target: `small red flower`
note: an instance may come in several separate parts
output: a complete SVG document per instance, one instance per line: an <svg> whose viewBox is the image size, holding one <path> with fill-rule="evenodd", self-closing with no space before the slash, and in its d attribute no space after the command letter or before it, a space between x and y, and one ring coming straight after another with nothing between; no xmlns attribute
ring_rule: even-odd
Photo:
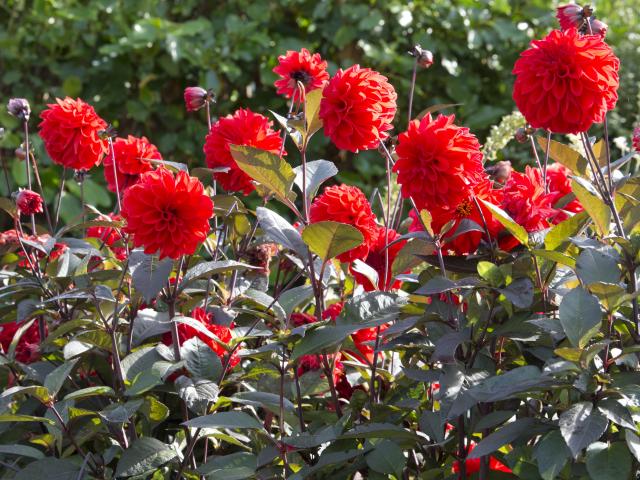
<svg viewBox="0 0 640 480"><path fill-rule="evenodd" d="M330 319L335 322L337 318L340 314L344 306L344 302L337 302L325 308L322 314L323 320Z"/></svg>
<svg viewBox="0 0 640 480"><path fill-rule="evenodd" d="M214 318L212 313L208 313L202 308L197 307L191 312L190 316L202 324L207 330L213 334L223 343L228 344L232 339L231 331L235 326L232 321L229 327L220 325L214 323ZM186 341L192 338L196 337L206 344L224 361L228 353L224 347L204 333L186 324L179 323L178 328L178 339L181 346ZM162 340L165 345L172 345L172 340L171 333L168 332L163 335ZM231 358L229 365L232 368L239 363L240 359L236 351Z"/></svg>
<svg viewBox="0 0 640 480"><path fill-rule="evenodd" d="M32 363L40 359L39 344L40 346L40 336L37 321L35 321L22 335L16 347L16 360L23 363ZM0 324L0 344L4 353L8 352L11 343L17 331L22 325L14 321Z"/></svg>
<svg viewBox="0 0 640 480"><path fill-rule="evenodd" d="M315 323L317 320L315 316L305 313L297 312L292 313L290 318L292 323L296 328L303 325Z"/></svg>
<svg viewBox="0 0 640 480"><path fill-rule="evenodd" d="M116 160L117 167L121 173L129 175L137 175L152 170L153 166L150 160L162 160L162 157L156 146L149 142L146 137L136 137L129 135L126 139L122 138L117 138L113 143L114 152Z"/></svg>
<svg viewBox="0 0 640 480"><path fill-rule="evenodd" d="M48 255L40 249L31 248L27 245L26 250L30 251L29 258L33 264L47 257L49 262L52 262L59 258L66 250L68 248L66 244L55 242L51 249L51 241L52 237L48 234L44 234L37 236L28 236L22 237L31 242L39 244L45 249L49 251ZM19 261L18 266L25 268L29 268L30 264L21 248L17 254L23 259ZM17 234L14 240L18 241Z"/></svg>
<svg viewBox="0 0 640 480"><path fill-rule="evenodd" d="M312 371L323 370L323 365L322 356L317 354L302 355L298 361L298 366L297 370L299 376L307 372ZM341 356L340 352L335 354L328 354L327 357L329 364L333 363L334 367L333 371L334 383L336 383L341 375L344 375L344 366L341 361Z"/></svg>
<svg viewBox="0 0 640 480"><path fill-rule="evenodd" d="M563 206L557 207L556 206L562 199L568 195L572 194L571 179L570 180L571 171L566 167L559 163L554 163L549 165L546 172L548 188L549 192L553 198L552 203L553 206L561 209L553 219L553 223L558 223L568 217L564 211L575 213L582 211L583 207L578 199L574 198Z"/></svg>
<svg viewBox="0 0 640 480"><path fill-rule="evenodd" d="M282 55L278 57L279 64L272 70L281 78L274 83L278 94L283 95L287 98L293 97L295 102L300 99L300 92L297 91L297 82L301 82L304 86L306 93L322 87L329 78L329 74L326 70L327 66L327 62L322 60L318 53L311 54L307 49L302 48L300 52L294 51L287 51L286 55Z"/></svg>
<svg viewBox="0 0 640 480"><path fill-rule="evenodd" d="M238 167L230 152L230 145L249 146L268 151L279 155L282 145L282 139L278 131L271 130L272 123L267 118L248 109L239 109L231 116L220 118L212 127L206 138L204 148L208 168L228 168L227 172L214 172L214 177L226 191L242 191L246 196L256 189L251 178Z"/></svg>
<svg viewBox="0 0 640 480"><path fill-rule="evenodd" d="M176 259L183 255L191 255L206 238L210 229L209 220L213 214L213 202L204 192L204 187L200 181L183 171L178 172L175 177L169 170L162 167L156 170L143 173L137 183L126 190L122 203L122 215L127 221L124 231L133 236L133 242L136 247L144 247L145 253L152 254L159 252L161 258L168 257Z"/></svg>
<svg viewBox="0 0 640 480"><path fill-rule="evenodd" d="M194 87L189 87L185 88L184 93L184 98L186 109L189 112L198 110L205 106L209 98L209 94L206 90L201 87L196 86Z"/></svg>
<svg viewBox="0 0 640 480"><path fill-rule="evenodd" d="M472 474L480 472L480 458L473 459L465 460L465 469L468 478ZM492 456L489 459L489 470L508 473L512 473L512 470ZM459 473L460 469L460 463L456 459L452 466L452 473ZM475 442L471 441L468 450L468 455L476 446Z"/></svg>
<svg viewBox="0 0 640 480"><path fill-rule="evenodd" d="M380 142L389 137L388 131L392 129L392 122L396 112L396 103L397 95L393 87L384 76L370 69L355 65L345 70L340 69L324 88L320 108L319 115L323 122L324 132L338 148L355 152L377 148Z"/></svg>
<svg viewBox="0 0 640 480"><path fill-rule="evenodd" d="M553 207L554 198L552 194L546 194L542 182L542 176L539 169L526 166L525 173L513 172L504 188L503 209L519 224L529 232L537 232L550 226L549 220L558 213ZM519 243L512 237L508 237L500 242L502 249L509 250Z"/></svg>
<svg viewBox="0 0 640 480"><path fill-rule="evenodd" d="M399 135L396 151L398 159L393 168L394 172L398 173L398 182L402 188L402 197L407 198L412 197L419 209L447 208L452 210L465 199L470 186L486 178L482 163L482 155L477 138L466 128L454 125L455 116L439 115L435 120L428 114L420 120L415 120L410 123L407 131Z"/></svg>
<svg viewBox="0 0 640 480"><path fill-rule="evenodd" d="M370 327L361 329L352 334L351 337L358 351L359 352L350 352L357 358L364 360L360 355L361 355L366 359L368 363L372 363L374 358L375 343L377 331L377 327ZM385 324L380 326L380 335L389 327L389 324ZM379 351L378 356L382 355Z"/></svg>
<svg viewBox="0 0 640 480"><path fill-rule="evenodd" d="M601 37L593 35L580 35L574 27L565 31L553 30L545 39L532 41L528 50L524 51L516 62L512 72L516 77L513 92L515 103L532 127L541 128L557 133L568 133L575 134L587 131L593 123L601 123L607 111L614 108L618 98L617 90L619 85L619 60Z"/></svg>
<svg viewBox="0 0 640 480"><path fill-rule="evenodd" d="M21 189L16 196L16 205L19 214L26 215L31 215L43 212L43 198L37 193L27 189Z"/></svg>
<svg viewBox="0 0 640 480"><path fill-rule="evenodd" d="M65 167L78 170L88 170L101 162L108 149L107 142L100 138L99 132L107 127L107 123L97 115L93 107L79 99L75 100L67 97L63 100L56 99L57 103L48 105L49 108L43 111L40 116L41 120L39 134L49 155L54 162Z"/></svg>
<svg viewBox="0 0 640 480"><path fill-rule="evenodd" d="M633 131L632 142L633 148L636 152L640 152L640 126L637 126Z"/></svg>
<svg viewBox="0 0 640 480"><path fill-rule="evenodd" d="M121 261L126 258L126 247L115 245L123 239L120 233L116 228L105 226L92 226L87 229L86 236L89 238L98 238L107 246L112 250L116 258ZM111 213L108 215L101 215L95 219L101 221L114 221L118 222L123 220L121 215Z"/></svg>
<svg viewBox="0 0 640 480"><path fill-rule="evenodd" d="M375 270L378 274L378 285L373 285L369 279L361 273L355 271L351 267L351 272L358 284L362 285L365 291L397 289L401 286L401 281L393 281L392 270L391 268L397 255L406 243L405 239L395 243L387 248L384 248L397 239L400 235L394 230L380 226L377 228L376 239L372 244L367 256L361 260ZM386 281L385 280L385 250L388 250L388 265ZM385 231L388 231L387 237L385 239Z"/></svg>
<svg viewBox="0 0 640 480"><path fill-rule="evenodd" d="M309 210L309 215L311 223L323 221L333 221L347 224L355 227L362 233L364 240L360 246L343 253L337 257L342 262L351 262L357 258L366 258L373 242L376 238L377 232L377 227L371 207L363 192L358 187L350 186L344 185L327 187L322 194L316 197Z"/></svg>

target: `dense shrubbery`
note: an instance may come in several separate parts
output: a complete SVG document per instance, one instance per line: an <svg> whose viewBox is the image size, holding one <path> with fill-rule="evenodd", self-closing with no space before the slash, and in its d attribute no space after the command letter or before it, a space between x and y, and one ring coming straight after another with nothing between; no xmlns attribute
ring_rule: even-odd
<svg viewBox="0 0 640 480"><path fill-rule="evenodd" d="M333 57L282 49L277 66L266 61L257 68L263 80L247 89L274 83L289 105L269 100L222 114L241 90L239 84L180 89L181 102L155 109L124 93L117 100L150 129L138 132L135 123L120 122L117 133L103 118L100 102L63 97L52 101L35 118L27 99L11 98L6 109L16 126L7 137L23 143L12 170L21 188L0 201L11 227L0 234L0 347L0 460L4 479L201 478L424 478L631 479L640 463L639 314L636 270L640 264L640 180L630 167L635 152L619 155L608 132L630 132L632 125L609 125L625 75L606 29L587 7L569 6L557 11L561 28L541 35L513 59L513 98L519 110L495 129L487 155L473 131L439 104L423 110L421 84L442 82L443 53L412 46L410 56L387 59L389 75ZM154 35L165 37L169 54L204 55L206 45L188 44L209 27L209 21L156 25L149 19L112 47L113 58L131 61L130 41L145 49ZM379 167L385 183L368 197L359 187L334 180L350 176L328 160L315 160L322 149L335 153L324 158L367 158ZM203 160L186 163L153 125L166 112L202 120L203 128L181 125L170 133L203 149ZM352 12L360 29L376 29L382 17L351 4L332 10L322 2L313 9L314 18L334 18L335 12ZM468 125L486 127L501 117L470 102L459 108ZM512 135L518 140L510 147L528 164L522 168L494 161ZM352 39L351 21L338 18L329 50ZM68 90L106 68L98 64L76 76L62 70ZM272 57L268 38L248 29L243 41L253 40ZM70 208L66 189L76 193L83 207L76 215ZM462 72L456 78L479 94L477 79ZM396 88L410 72L408 104ZM401 4L386 7L411 26ZM411 8L432 12L448 11L438 4ZM524 13L497 5L504 18ZM302 13L294 18L301 28L312 28ZM188 3L166 16L192 13ZM640 149L639 128L628 144ZM277 104L268 117L254 110ZM516 40L526 29L510 24ZM257 9L247 6L248 17L261 18ZM511 103L497 96L494 108ZM162 53L147 59L162 64Z"/></svg>

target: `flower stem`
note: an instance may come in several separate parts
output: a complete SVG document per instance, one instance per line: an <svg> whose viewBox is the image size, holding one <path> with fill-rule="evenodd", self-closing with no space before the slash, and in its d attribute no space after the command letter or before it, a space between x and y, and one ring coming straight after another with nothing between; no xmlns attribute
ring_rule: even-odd
<svg viewBox="0 0 640 480"><path fill-rule="evenodd" d="M409 124L412 119L412 114L413 100L415 88L417 73L418 60L418 56L415 57L413 68L412 77L410 88L408 108L408 118L407 123Z"/></svg>
<svg viewBox="0 0 640 480"><path fill-rule="evenodd" d="M110 153L112 157L112 163L114 179L116 197L117 201L118 212L121 212L121 203L119 185L118 180L118 176L115 153L113 146L113 142L111 137L108 137L108 141L109 145Z"/></svg>
<svg viewBox="0 0 640 480"><path fill-rule="evenodd" d="M63 167L61 174L60 181L60 185L55 212L54 230L57 230L59 219L62 198L65 185L66 175L66 167Z"/></svg>
<svg viewBox="0 0 640 480"><path fill-rule="evenodd" d="M31 160L35 179L38 186L39 191L44 201L45 197L44 190L41 181L37 164L35 157L33 153L29 152L29 159ZM53 236L54 232L48 207L46 200L43 203L44 211L49 230Z"/></svg>

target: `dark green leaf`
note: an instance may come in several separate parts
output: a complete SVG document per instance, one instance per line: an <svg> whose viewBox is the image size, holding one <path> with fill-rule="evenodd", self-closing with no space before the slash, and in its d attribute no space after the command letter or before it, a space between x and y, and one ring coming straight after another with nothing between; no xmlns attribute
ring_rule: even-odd
<svg viewBox="0 0 640 480"><path fill-rule="evenodd" d="M144 437L137 440L127 449L123 453L118 463L115 475L118 477L123 477L143 475L153 472L154 470L177 457L177 452L171 447L152 437Z"/></svg>
<svg viewBox="0 0 640 480"><path fill-rule="evenodd" d="M512 442L518 438L522 437L529 438L537 433L532 428L536 422L533 418L522 418L508 424L486 437L476 445L467 458L470 459L478 458L491 453L505 445Z"/></svg>
<svg viewBox="0 0 640 480"><path fill-rule="evenodd" d="M396 443L389 440L383 440L375 446L373 451L369 452L366 456L366 463L373 471L385 474L394 474L399 478L406 463L403 451Z"/></svg>
<svg viewBox="0 0 640 480"><path fill-rule="evenodd" d="M560 304L559 311L559 318L566 335L573 346L583 348L597 332L601 324L601 316L600 305L598 299L583 289L579 287L572 290L564 296Z"/></svg>
<svg viewBox="0 0 640 480"><path fill-rule="evenodd" d="M247 452L238 452L227 455L214 457L204 464L198 467L197 472L208 478L230 480L244 480L253 477L257 466L257 459L255 455Z"/></svg>
<svg viewBox="0 0 640 480"><path fill-rule="evenodd" d="M227 412L219 412L208 415L195 418L183 423L186 426L196 428L226 428L249 429L263 429L262 425L254 418L243 412L237 411L231 411Z"/></svg>
<svg viewBox="0 0 640 480"><path fill-rule="evenodd" d="M256 214L259 224L266 236L280 245L297 253L302 260L306 262L308 251L307 247L302 239L301 234L283 218L279 215L271 210L263 207L256 208Z"/></svg>
<svg viewBox="0 0 640 480"><path fill-rule="evenodd" d="M51 395L55 397L65 382L78 361L78 359L73 359L75 360L68 361L59 366L55 369L47 376L45 380L44 385L49 391Z"/></svg>
<svg viewBox="0 0 640 480"><path fill-rule="evenodd" d="M567 461L571 457L571 452L567 446L561 434L558 430L554 430L545 435L539 443L535 447L533 455L537 462L540 475L544 480L552 480L556 478L564 467Z"/></svg>
<svg viewBox="0 0 640 480"><path fill-rule="evenodd" d="M146 254L140 250L135 250L130 254L129 261L129 267L132 277L134 288L141 293L146 302L150 303L167 283L173 266L173 260L166 258L160 261L154 256Z"/></svg>
<svg viewBox="0 0 640 480"><path fill-rule="evenodd" d="M364 238L361 232L356 228L350 225L331 221L323 221L310 224L302 231L302 238L312 251L325 261L329 260L362 244Z"/></svg>
<svg viewBox="0 0 640 480"><path fill-rule="evenodd" d="M193 337L182 344L181 349L181 353L187 369L192 375L198 378L202 378L212 380L217 382L221 375L223 366L220 359L216 353L204 342L199 337Z"/></svg>
<svg viewBox="0 0 640 480"><path fill-rule="evenodd" d="M586 286L597 282L601 282L614 284L619 282L621 273L616 259L596 249L588 248L581 252L576 263L576 271L579 278Z"/></svg>
<svg viewBox="0 0 640 480"><path fill-rule="evenodd" d="M308 203L312 200L316 194L320 185L330 178L336 175L339 172L334 163L326 160L314 160L306 163L306 192ZM300 189L302 191L303 182L302 165L294 168L296 175L295 183Z"/></svg>
<svg viewBox="0 0 640 480"><path fill-rule="evenodd" d="M598 442L589 446L587 450L586 461L587 471L592 479L605 480L617 480L630 478L632 464L632 458L624 442L616 442L609 444Z"/></svg>
<svg viewBox="0 0 640 480"><path fill-rule="evenodd" d="M560 415L559 423L561 434L574 457L577 458L581 451L589 445L597 441L605 431L609 421L601 414L597 411L594 411L591 403L587 402L580 402L573 405L567 410Z"/></svg>

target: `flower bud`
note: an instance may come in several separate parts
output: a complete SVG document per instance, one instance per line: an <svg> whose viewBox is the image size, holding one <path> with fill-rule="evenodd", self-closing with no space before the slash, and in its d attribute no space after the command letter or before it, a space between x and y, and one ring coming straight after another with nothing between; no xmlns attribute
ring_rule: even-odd
<svg viewBox="0 0 640 480"><path fill-rule="evenodd" d="M431 51L424 49L419 45L415 45L412 51L408 53L413 56L417 59L417 64L425 69L431 67L434 62L433 55Z"/></svg>
<svg viewBox="0 0 640 480"><path fill-rule="evenodd" d="M109 124L106 128L97 132L99 136L102 140L105 140L109 138L113 138L117 137L117 132L113 126L113 125Z"/></svg>
<svg viewBox="0 0 640 480"><path fill-rule="evenodd" d="M23 98L13 98L8 101L7 107L8 113L13 116L24 122L28 122L31 112L29 102Z"/></svg>
<svg viewBox="0 0 640 480"><path fill-rule="evenodd" d="M38 193L25 189L21 189L15 197L16 204L19 214L30 215L43 212L43 202L42 198Z"/></svg>
<svg viewBox="0 0 640 480"><path fill-rule="evenodd" d="M197 86L193 87L189 87L185 88L184 93L184 97L186 108L188 112L195 111L199 110L206 105L206 103L215 101L215 97L214 93L210 90L205 90L204 88Z"/></svg>
<svg viewBox="0 0 640 480"><path fill-rule="evenodd" d="M640 125L634 129L632 139L632 143L633 147L636 152L640 152Z"/></svg>
<svg viewBox="0 0 640 480"><path fill-rule="evenodd" d="M517 129L515 134L514 137L519 143L526 143L528 140L529 135L526 129L521 127Z"/></svg>
<svg viewBox="0 0 640 480"><path fill-rule="evenodd" d="M494 180L500 183L504 184L510 177L513 170L512 165L510 161L498 161L493 168L493 176Z"/></svg>
<svg viewBox="0 0 640 480"><path fill-rule="evenodd" d="M568 4L557 8L556 12L556 16L563 31L573 27L580 29L583 25L586 16L585 11L580 5L574 4ZM592 11L586 10L588 14Z"/></svg>
<svg viewBox="0 0 640 480"><path fill-rule="evenodd" d="M608 28L607 24L596 19L589 19L590 25L590 29L587 33L600 36L604 38L606 34Z"/></svg>
<svg viewBox="0 0 640 480"><path fill-rule="evenodd" d="M74 180L78 183L82 183L85 179L88 172L88 170L82 169L77 169L79 170L74 170Z"/></svg>
<svg viewBox="0 0 640 480"><path fill-rule="evenodd" d="M14 151L16 157L20 160L22 161L26 159L26 153L25 149L21 146L17 148L16 147L15 153Z"/></svg>

